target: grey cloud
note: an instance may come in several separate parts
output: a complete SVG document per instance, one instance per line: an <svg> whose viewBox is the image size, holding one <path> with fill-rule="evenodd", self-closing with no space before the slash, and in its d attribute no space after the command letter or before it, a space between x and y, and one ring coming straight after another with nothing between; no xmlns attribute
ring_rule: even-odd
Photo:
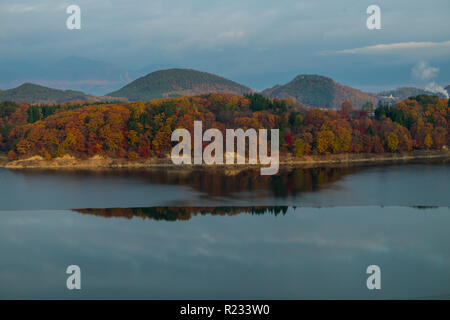
<svg viewBox="0 0 450 320"><path fill-rule="evenodd" d="M367 17L366 9L372 2L367 0L317 1L311 0L303 1L287 0L281 1L231 0L226 2L199 0L181 1L177 0L135 1L102 0L94 1L80 0L76 2L82 9L82 30L70 31L65 28L66 13L65 8L73 2L42 0L38 2L24 0L19 5L12 1L5 1L0 7L0 32L2 39L0 43L0 60L21 59L25 61L60 59L74 55L116 64L127 68L138 69L150 64L167 64L198 68L232 78L258 89L287 81L298 73L313 72L335 77L338 82L361 85L374 85L388 81L405 83L410 81L410 66L424 59L442 71L436 81L449 81L445 76L450 68L449 22L447 15L450 4L447 0L417 1L379 1L382 14L382 30L374 32L367 30L365 21ZM361 56L359 66L354 64L355 59L342 57L356 52ZM360 80L357 74L364 68L371 74L370 78ZM340 52L345 54L319 54L323 52ZM385 57L394 53L399 53L398 58ZM398 75L399 69L408 71Z"/></svg>

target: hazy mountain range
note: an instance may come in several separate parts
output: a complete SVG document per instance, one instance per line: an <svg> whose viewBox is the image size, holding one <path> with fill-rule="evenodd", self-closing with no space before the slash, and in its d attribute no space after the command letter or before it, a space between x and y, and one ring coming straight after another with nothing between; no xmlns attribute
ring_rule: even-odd
<svg viewBox="0 0 450 320"><path fill-rule="evenodd" d="M0 91L0 101L10 100L19 102L40 103L58 103L74 101L99 101L126 100L133 101L187 95L194 95L212 92L230 93L241 95L254 91L246 86L216 75L191 69L176 68L154 71L160 68L172 67L167 65L151 65L135 71L128 71L115 65L77 57L71 57L46 66L40 65L23 65L19 68L13 63L0 63L0 88L19 86L12 89ZM443 93L434 93L420 88L404 87L378 93L368 93L336 82L330 78L318 75L299 75L291 81L262 91L265 96L275 98L294 98L303 104L315 107L337 108L346 100L351 101L357 109L368 103L376 105L380 101L391 101L400 100L419 94L434 94L444 98ZM450 86L446 86L446 91L450 91ZM104 97L105 92L110 92Z"/></svg>
<svg viewBox="0 0 450 320"><path fill-rule="evenodd" d="M89 59L76 57L70 57L50 64L42 63L25 63L21 61L10 61L0 63L0 88L9 88L16 87L24 83L34 83L40 85L58 89L67 90L67 89L81 91L91 94L102 95L125 85L133 79L129 77L128 71L116 65Z"/></svg>
<svg viewBox="0 0 450 320"><path fill-rule="evenodd" d="M115 97L101 96L88 95L80 91L68 90L62 90L50 88L30 83L25 83L16 88L2 91L0 89L0 101L9 101L33 103L44 104L64 103L71 102L83 102L118 101L125 101L128 99Z"/></svg>
<svg viewBox="0 0 450 320"><path fill-rule="evenodd" d="M437 95L441 98L445 96L442 93L438 92L431 92L427 90L419 88L411 87L403 87L392 90L386 91L381 92L377 95L387 98L391 96L395 97L398 100L403 100L409 97L414 96L421 95L419 94ZM450 86L449 85L445 91L449 92Z"/></svg>

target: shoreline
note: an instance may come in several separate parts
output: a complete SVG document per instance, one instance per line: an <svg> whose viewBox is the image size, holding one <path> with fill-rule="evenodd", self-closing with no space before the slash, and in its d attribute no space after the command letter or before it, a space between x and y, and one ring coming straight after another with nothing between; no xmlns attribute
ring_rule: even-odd
<svg viewBox="0 0 450 320"><path fill-rule="evenodd" d="M11 161L4 157L0 157L0 168L13 169L50 169L59 170L63 169L68 170L72 169L77 170L127 169L136 169L157 168L187 170L202 169L241 170L253 168L260 168L262 165L251 165L247 164L241 165L174 165L170 159L151 159L130 161L126 159L115 159L96 156L86 160L78 159L67 155L60 158L50 160L46 160L41 157L37 156L26 159ZM337 166L358 166L384 164L405 163L409 163L417 161L431 161L446 160L450 159L450 150L417 150L412 152L398 153L363 154L310 155L299 158L289 157L281 157L279 167L282 168L307 168Z"/></svg>

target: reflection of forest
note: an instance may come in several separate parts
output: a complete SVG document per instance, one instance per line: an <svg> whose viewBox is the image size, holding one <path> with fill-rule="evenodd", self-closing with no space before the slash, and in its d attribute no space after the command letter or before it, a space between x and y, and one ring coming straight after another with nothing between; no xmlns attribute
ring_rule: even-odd
<svg viewBox="0 0 450 320"><path fill-rule="evenodd" d="M158 207L136 208L120 208L98 209L78 209L73 211L84 214L88 214L107 218L116 217L120 217L130 219L134 217L139 217L143 219L162 220L168 221L187 220L191 219L192 216L203 215L214 215L229 216L244 213L254 215L271 214L276 216L280 214L285 215L288 208L287 206L272 206L270 207L189 207Z"/></svg>
<svg viewBox="0 0 450 320"><path fill-rule="evenodd" d="M137 180L151 184L187 186L210 197L237 196L249 192L256 196L271 196L279 198L295 196L303 192L317 191L329 187L346 176L361 171L365 167L319 167L315 168L301 168L283 169L275 176L261 176L259 169L236 170L232 169L166 169L157 168L139 169L105 170L94 171L86 170L59 170L55 171L49 170L33 170L21 171L22 174L31 175L53 175L67 179L79 180L84 178L105 179L123 178Z"/></svg>
<svg viewBox="0 0 450 320"><path fill-rule="evenodd" d="M164 184L187 185L198 191L208 194L210 196L222 196L237 195L243 192L267 191L276 197L281 197L294 196L299 193L304 192L316 191L324 188L350 174L360 170L362 168L348 167L325 168L317 168L282 170L279 174L272 176L261 176L259 170L250 169L231 174L227 174L226 170L222 171L216 170L195 170L182 173L170 170L154 172L149 170L148 178L153 182Z"/></svg>
<svg viewBox="0 0 450 320"><path fill-rule="evenodd" d="M207 194L208 196L215 197L238 195L244 192L251 192L255 194L259 191L269 193L276 197L283 197L294 196L299 193L304 192L317 191L327 187L346 176L361 170L361 168L351 167L324 167L320 168L312 168L304 169L298 168L280 171L279 174L272 176L261 176L259 169L250 169L237 171L225 170L206 170L202 169L190 170L160 170L150 169L143 171L128 171L125 173L127 177L139 177L151 183L162 184L188 186L197 191Z"/></svg>
<svg viewBox="0 0 450 320"><path fill-rule="evenodd" d="M268 214L276 216L286 214L288 210L289 206L264 206L242 207L234 207L157 207L135 208L118 208L96 209L76 209L72 211L79 213L98 216L106 218L112 218L114 217L131 219L135 217L139 217L143 219L150 219L158 221L162 220L167 221L190 220L193 216L202 215L210 215L231 216L240 214L261 215ZM436 206L414 206L411 208L422 210L436 209L440 207Z"/></svg>

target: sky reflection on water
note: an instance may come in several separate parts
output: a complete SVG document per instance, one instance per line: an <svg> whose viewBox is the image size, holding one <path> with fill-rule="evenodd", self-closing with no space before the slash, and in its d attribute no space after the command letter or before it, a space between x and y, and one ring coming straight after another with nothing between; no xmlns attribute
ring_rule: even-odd
<svg viewBox="0 0 450 320"><path fill-rule="evenodd" d="M287 208L276 215L270 213L222 215L198 214L186 219L168 221L148 219L132 215L131 219L115 218L106 219L86 210L81 214L74 211L2 211L0 215L0 298L114 298L241 299L364 298L391 298L450 297L450 232L450 209L446 207L432 208L356 206L325 208ZM82 291L70 293L65 287L66 276L65 269L69 264L78 264L82 270ZM382 290L377 293L366 289L366 267L372 264L380 265L382 272ZM244 208L233 208L235 213Z"/></svg>

